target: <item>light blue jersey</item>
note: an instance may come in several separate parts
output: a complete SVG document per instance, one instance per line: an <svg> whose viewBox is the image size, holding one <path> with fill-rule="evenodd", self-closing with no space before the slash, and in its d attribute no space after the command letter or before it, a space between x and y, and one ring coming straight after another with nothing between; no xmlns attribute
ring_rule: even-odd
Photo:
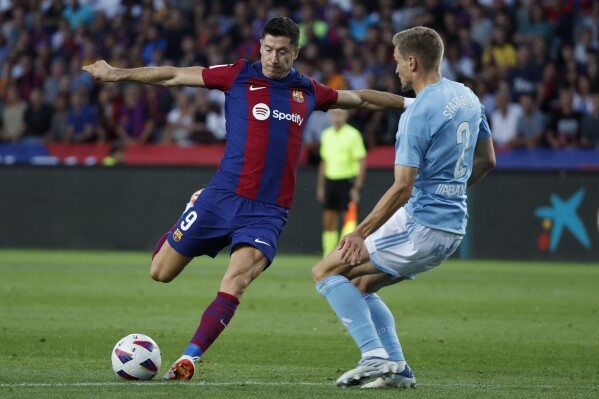
<svg viewBox="0 0 599 399"><path fill-rule="evenodd" d="M396 138L396 151L395 164L419 168L412 195L405 207L406 211L420 224L436 229L464 235L468 217L466 195L467 181L471 174L473 165L473 155L477 140L490 137L491 133L483 107L475 94L462 84L446 79L441 80L428 86L419 93L415 101L402 116L399 122Z"/></svg>

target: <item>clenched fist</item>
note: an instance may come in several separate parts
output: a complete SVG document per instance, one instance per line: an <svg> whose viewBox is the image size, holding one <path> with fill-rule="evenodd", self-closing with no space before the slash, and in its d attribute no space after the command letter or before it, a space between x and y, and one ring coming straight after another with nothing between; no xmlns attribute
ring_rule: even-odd
<svg viewBox="0 0 599 399"><path fill-rule="evenodd" d="M104 82L112 81L116 80L114 73L115 69L106 62L104 60L100 60L91 65L83 66L82 70L88 73L93 76L96 80Z"/></svg>

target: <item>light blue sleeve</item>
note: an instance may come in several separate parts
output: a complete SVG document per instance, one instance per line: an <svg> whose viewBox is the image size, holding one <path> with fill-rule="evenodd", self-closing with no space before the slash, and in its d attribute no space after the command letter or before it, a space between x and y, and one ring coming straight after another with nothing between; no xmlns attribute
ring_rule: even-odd
<svg viewBox="0 0 599 399"><path fill-rule="evenodd" d="M491 132L486 115L485 110L483 105L481 103L481 121L479 130L478 139L483 139L491 137Z"/></svg>

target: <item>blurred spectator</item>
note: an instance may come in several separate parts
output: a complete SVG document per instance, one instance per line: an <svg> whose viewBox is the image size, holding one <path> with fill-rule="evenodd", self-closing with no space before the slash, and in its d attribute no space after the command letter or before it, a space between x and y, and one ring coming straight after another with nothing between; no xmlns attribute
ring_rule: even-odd
<svg viewBox="0 0 599 399"><path fill-rule="evenodd" d="M214 137L218 141L224 141L226 137L226 130L225 128L226 122L223 109L221 104L213 99L208 98L208 112L206 116L206 124L207 128L211 131Z"/></svg>
<svg viewBox="0 0 599 399"><path fill-rule="evenodd" d="M134 143L138 144L145 143L151 140L154 127L154 122L149 116L147 104L141 99L141 89L138 85L132 84L128 84L124 90L124 101L116 115L116 124L115 129L120 140L124 143Z"/></svg>
<svg viewBox="0 0 599 399"><path fill-rule="evenodd" d="M35 88L40 88L43 84L43 78L40 74L40 71L34 70L32 58L28 55L23 55L19 58L19 62L13 69L13 77L15 80L19 92L19 96L24 100L28 100L31 92Z"/></svg>
<svg viewBox="0 0 599 399"><path fill-rule="evenodd" d="M195 102L194 106L195 110L193 120L193 129L192 138L194 142L203 143L212 143L216 141L216 139L208 128L207 123L207 116L209 112L209 107L207 99L207 90L201 90L194 96Z"/></svg>
<svg viewBox="0 0 599 399"><path fill-rule="evenodd" d="M311 3L305 3L301 6L300 13L301 22L299 23L300 31L300 38L299 45L302 47L310 43L317 43L323 40L328 31L328 26L326 22L314 17L313 11Z"/></svg>
<svg viewBox="0 0 599 399"><path fill-rule="evenodd" d="M4 97L4 105L2 109L2 131L0 135L0 141L8 141L15 142L19 140L23 134L24 124L24 114L28 104L20 98L16 87L13 84L6 89Z"/></svg>
<svg viewBox="0 0 599 399"><path fill-rule="evenodd" d="M530 2L523 19L517 30L515 37L516 42L521 45L531 45L537 38L541 38L546 44L551 44L553 36L553 28L551 24L547 19L542 4L535 2Z"/></svg>
<svg viewBox="0 0 599 399"><path fill-rule="evenodd" d="M108 141L112 141L116 140L117 136L114 117L117 109L117 87L115 83L106 83L101 86L98 95L98 100L96 105L97 111L97 128L101 131L101 135Z"/></svg>
<svg viewBox="0 0 599 399"><path fill-rule="evenodd" d="M557 148L578 147L580 139L580 124L582 115L574 110L572 106L573 100L573 93L571 89L566 89L560 92L559 99L559 107L552 115L545 138L546 143L552 148Z"/></svg>
<svg viewBox="0 0 599 399"><path fill-rule="evenodd" d="M587 61L587 53L590 52L592 53L598 50L597 42L593 40L593 34L592 29L588 26L582 26L579 31L577 36L578 36L574 49L574 58L578 64L586 65Z"/></svg>
<svg viewBox="0 0 599 399"><path fill-rule="evenodd" d="M589 78L585 75L578 75L576 82L575 92L574 92L572 105L574 110L583 114L587 114L593 112L593 106L591 96L591 86Z"/></svg>
<svg viewBox="0 0 599 399"><path fill-rule="evenodd" d="M513 146L516 147L535 148L540 146L541 140L545 127L545 118L542 112L538 109L534 98L532 94L525 93L520 95L519 102L522 112L517 123L517 135L513 142Z"/></svg>
<svg viewBox="0 0 599 399"><path fill-rule="evenodd" d="M349 20L349 31L351 36L354 40L361 41L365 40L367 34L368 28L376 22L368 14L365 5L362 3L357 1L353 3L352 14Z"/></svg>
<svg viewBox="0 0 599 399"><path fill-rule="evenodd" d="M471 32L471 38L480 45L481 48L486 48L490 43L493 32L493 22L484 13L483 8L474 2L469 8Z"/></svg>
<svg viewBox="0 0 599 399"><path fill-rule="evenodd" d="M61 79L65 76L65 65L63 59L59 58L55 58L52 62L49 76L46 77L43 84L44 99L46 103L52 103L60 91L61 91L60 84Z"/></svg>
<svg viewBox="0 0 599 399"><path fill-rule="evenodd" d="M62 15L68 22L71 28L76 28L82 25L89 25L94 18L94 14L93 10L90 5L86 4L82 4L77 0L71 0L64 10Z"/></svg>
<svg viewBox="0 0 599 399"><path fill-rule="evenodd" d="M24 114L24 127L23 140L32 141L44 141L48 139L50 135L52 115L53 111L52 107L44 102L42 90L39 88L34 88L31 92L28 106Z"/></svg>
<svg viewBox="0 0 599 399"><path fill-rule="evenodd" d="M165 58L174 62L175 62L181 59L183 55L182 43L185 37L189 37L193 36L193 31L188 20L185 17L181 9L175 8L171 8L169 12L164 24L164 37L166 41L166 48L164 51Z"/></svg>
<svg viewBox="0 0 599 399"><path fill-rule="evenodd" d="M169 112L167 116L167 123L164 130L163 139L163 143L168 144L176 144L180 146L188 146L192 144L191 136L192 136L194 117L194 112L192 100L187 92L182 90L176 95L176 107Z"/></svg>
<svg viewBox="0 0 599 399"><path fill-rule="evenodd" d="M493 134L493 142L499 150L513 148L514 142L517 136L517 129L518 121L522 113L522 111L519 105L511 102L511 96L508 90L500 90L496 96L496 108L491 115L490 123Z"/></svg>
<svg viewBox="0 0 599 399"><path fill-rule="evenodd" d="M95 110L91 105L87 104L87 100L83 94L79 92L72 92L70 100L70 107L67 113L67 121L65 137L65 141L70 142L92 142L98 140L98 133L96 129L97 121L97 115Z"/></svg>
<svg viewBox="0 0 599 399"><path fill-rule="evenodd" d="M542 69L532 61L530 51L527 46L520 46L517 52L517 64L508 69L503 82L505 88L511 89L512 93L512 102L518 102L521 94L530 94L536 99L540 99L542 95L542 86L541 82L542 76Z"/></svg>
<svg viewBox="0 0 599 399"><path fill-rule="evenodd" d="M155 51L158 50L162 53L166 50L167 44L166 40L160 36L160 32L158 26L153 23L149 28L146 34L146 39L144 45L143 44L142 56L145 67L152 63Z"/></svg>
<svg viewBox="0 0 599 399"><path fill-rule="evenodd" d="M587 147L594 148L599 150L599 92L594 92L591 96L593 108L591 113L583 116L581 123L581 127L580 131L581 135L581 142L582 146Z"/></svg>
<svg viewBox="0 0 599 399"><path fill-rule="evenodd" d="M485 48L482 61L484 65L491 65L496 66L502 74L509 68L516 64L516 51L513 45L508 40L507 32L503 29L498 27L494 27L492 39L489 45Z"/></svg>
<svg viewBox="0 0 599 399"><path fill-rule="evenodd" d="M50 132L49 139L53 141L66 141L67 139L68 120L69 98L66 93L59 93L54 100L53 115L52 113Z"/></svg>

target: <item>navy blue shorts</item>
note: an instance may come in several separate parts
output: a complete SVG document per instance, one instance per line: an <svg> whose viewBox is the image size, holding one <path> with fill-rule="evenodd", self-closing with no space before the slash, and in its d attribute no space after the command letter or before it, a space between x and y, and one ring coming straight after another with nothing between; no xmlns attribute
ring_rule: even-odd
<svg viewBox="0 0 599 399"><path fill-rule="evenodd" d="M229 244L233 250L236 244L245 243L257 248L272 262L276 254L277 245L288 215L288 209L274 205L246 198L214 186L209 185L201 193L193 206L185 211L177 223L168 234L168 243L179 253L188 257L194 257L204 255L214 257Z"/></svg>

